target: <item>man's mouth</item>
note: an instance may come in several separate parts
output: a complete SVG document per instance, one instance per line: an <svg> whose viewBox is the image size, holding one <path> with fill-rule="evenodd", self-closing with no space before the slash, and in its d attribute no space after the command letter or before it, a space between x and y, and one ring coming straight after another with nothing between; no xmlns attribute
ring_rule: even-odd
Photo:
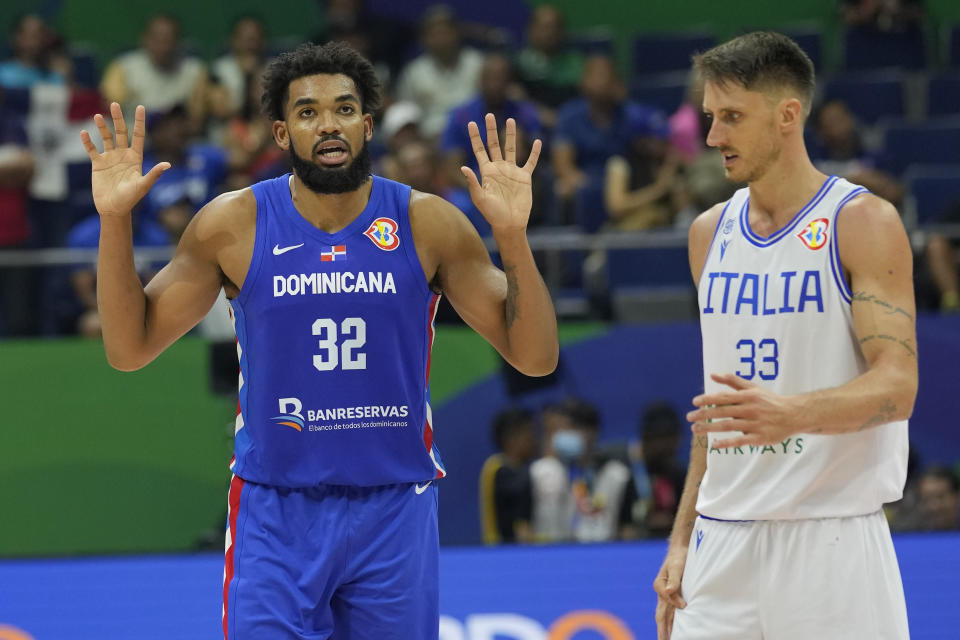
<svg viewBox="0 0 960 640"><path fill-rule="evenodd" d="M723 162L724 167L729 168L737 160L739 156L737 154L729 152L722 152Z"/></svg>
<svg viewBox="0 0 960 640"><path fill-rule="evenodd" d="M330 140L316 145L314 150L317 157L322 165L333 167L339 166L345 163L349 157L348 146L345 142L337 140Z"/></svg>

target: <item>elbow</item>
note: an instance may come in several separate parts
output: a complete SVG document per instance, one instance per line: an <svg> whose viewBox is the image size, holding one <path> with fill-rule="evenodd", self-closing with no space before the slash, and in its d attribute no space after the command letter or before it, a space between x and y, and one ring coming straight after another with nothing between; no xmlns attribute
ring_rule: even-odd
<svg viewBox="0 0 960 640"><path fill-rule="evenodd" d="M559 360L559 347L556 347L552 352L537 358L531 358L524 362L515 364L515 368L521 373L530 377L543 377L551 374L556 370Z"/></svg>
<svg viewBox="0 0 960 640"><path fill-rule="evenodd" d="M128 354L119 353L106 347L105 351L108 364L115 370L125 372L130 372L138 370L144 367L147 363L146 361L132 357Z"/></svg>

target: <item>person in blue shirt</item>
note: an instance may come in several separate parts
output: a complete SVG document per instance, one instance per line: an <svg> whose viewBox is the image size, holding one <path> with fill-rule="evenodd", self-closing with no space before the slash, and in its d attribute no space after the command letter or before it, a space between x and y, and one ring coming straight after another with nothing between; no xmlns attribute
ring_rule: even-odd
<svg viewBox="0 0 960 640"><path fill-rule="evenodd" d="M516 121L519 155L526 155L533 140L542 137L543 131L535 105L527 101L510 98L513 76L510 59L504 54L495 52L486 55L481 73L479 93L469 101L451 110L446 127L441 137L440 146L452 187L466 192L467 183L460 170L461 166L465 165L476 171L478 167L472 148L467 126L470 121L480 122L486 113L492 113L498 122L506 122L510 117ZM478 211L465 211L482 235L488 235L489 229ZM531 216L535 221L540 218L540 202L535 202ZM533 187L537 196L537 184ZM481 138L486 138L481 131Z"/></svg>
<svg viewBox="0 0 960 640"><path fill-rule="evenodd" d="M273 60L265 75L264 104L277 145L290 155L293 173L214 198L191 220L170 263L143 288L133 265L130 212L171 165L163 161L142 175L145 109L138 106L131 136L118 103L110 104L116 139L102 116L94 118L105 147L101 154L86 131L80 137L92 161L92 191L101 219L98 291L106 357L114 368L129 371L145 366L204 317L223 288L232 306L240 371L223 590L223 627L225 640L349 637L358 640L435 639L439 638L437 483L447 474L435 442L428 384L434 317L440 295L511 364L528 375L544 376L555 369L559 355L555 311L525 236L532 201L531 178L542 144L535 140L526 163L518 167L516 123L508 119L502 150L495 118L487 113L484 124L489 144L484 148L476 122L468 125L480 175L463 167L473 201L491 226L504 268L494 266L478 234L460 211L442 199L370 174L368 146L381 93L372 64L343 43L302 46Z"/></svg>
<svg viewBox="0 0 960 640"><path fill-rule="evenodd" d="M613 60L606 55L592 55L585 63L580 83L581 96L563 105L559 111L552 144L552 156L556 182L556 192L562 203L573 210L572 221L588 232L596 232L608 218L603 203L604 172L608 159L625 152L633 137L630 132L642 129L657 137L667 137L669 130L666 116L657 109L626 100L622 84L617 75Z"/></svg>
<svg viewBox="0 0 960 640"><path fill-rule="evenodd" d="M0 63L0 87L11 89L27 89L38 83L64 85L71 72L72 66L68 58L56 50L57 39L54 33L41 17L35 14L29 13L19 18L15 24L11 40L11 46L13 57Z"/></svg>
<svg viewBox="0 0 960 640"><path fill-rule="evenodd" d="M161 162L167 162L171 165L140 203L138 215L145 220L157 221L159 212L173 204L185 200L198 209L213 199L219 192L219 186L225 180L227 171L227 155L221 148L212 145L190 142L189 116L184 105L177 105L167 111L151 114L148 125L150 131L149 146L144 155L144 162L151 165Z"/></svg>

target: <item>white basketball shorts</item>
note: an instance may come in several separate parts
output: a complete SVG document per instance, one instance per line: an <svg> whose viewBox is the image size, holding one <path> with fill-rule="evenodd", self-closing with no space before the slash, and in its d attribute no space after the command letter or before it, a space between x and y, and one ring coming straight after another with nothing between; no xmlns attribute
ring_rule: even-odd
<svg viewBox="0 0 960 640"><path fill-rule="evenodd" d="M824 519L732 522L698 517L691 539L681 588L687 607L676 610L671 640L906 640L909 636L902 582L887 522L882 512L862 516Z"/></svg>

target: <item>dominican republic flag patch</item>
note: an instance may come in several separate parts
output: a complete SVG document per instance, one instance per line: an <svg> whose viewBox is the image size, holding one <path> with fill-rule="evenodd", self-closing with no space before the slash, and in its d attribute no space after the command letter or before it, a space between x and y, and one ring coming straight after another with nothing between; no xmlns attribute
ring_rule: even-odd
<svg viewBox="0 0 960 640"><path fill-rule="evenodd" d="M326 262L345 261L347 257L346 245L334 245L336 246L331 246L325 251L321 251L321 261Z"/></svg>

